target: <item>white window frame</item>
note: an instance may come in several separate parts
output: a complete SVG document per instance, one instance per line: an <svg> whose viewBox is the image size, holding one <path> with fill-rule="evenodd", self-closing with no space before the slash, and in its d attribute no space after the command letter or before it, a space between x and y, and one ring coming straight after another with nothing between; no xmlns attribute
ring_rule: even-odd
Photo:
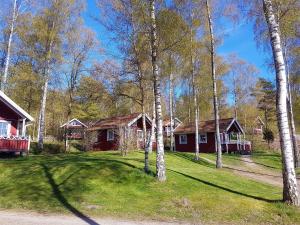
<svg viewBox="0 0 300 225"><path fill-rule="evenodd" d="M179 144L187 144L187 135L186 134L183 134L179 135ZM181 137L184 136L186 137L186 141L184 142L182 142Z"/></svg>
<svg viewBox="0 0 300 225"><path fill-rule="evenodd" d="M108 129L107 132L107 141L113 141L114 139L115 133L114 135L114 130L112 129ZM110 137L110 135L108 134L112 133L112 137Z"/></svg>
<svg viewBox="0 0 300 225"><path fill-rule="evenodd" d="M5 123L9 124L8 125L7 128L7 132L6 137L9 137L11 133L11 121L1 120L0 121L0 122Z"/></svg>
<svg viewBox="0 0 300 225"><path fill-rule="evenodd" d="M199 144L202 144L207 143L207 133L199 133L198 136L198 140ZM205 136L205 141L203 141L201 140L201 136L205 135L203 136Z"/></svg>
<svg viewBox="0 0 300 225"><path fill-rule="evenodd" d="M137 140L139 141L143 141L143 137L144 139L143 135L143 131L141 130L137 130ZM141 137L139 137L139 133L141 133Z"/></svg>

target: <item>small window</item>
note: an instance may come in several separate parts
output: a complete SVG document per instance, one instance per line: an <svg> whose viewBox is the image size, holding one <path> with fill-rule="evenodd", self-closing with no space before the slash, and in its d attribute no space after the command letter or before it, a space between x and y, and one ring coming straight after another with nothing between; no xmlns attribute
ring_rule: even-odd
<svg viewBox="0 0 300 225"><path fill-rule="evenodd" d="M9 127L10 123L5 121L1 121L0 124L0 136L9 136Z"/></svg>
<svg viewBox="0 0 300 225"><path fill-rule="evenodd" d="M187 144L187 135L180 135L179 138L179 143L182 144Z"/></svg>
<svg viewBox="0 0 300 225"><path fill-rule="evenodd" d="M201 134L199 134L199 143L207 143L207 134L205 133Z"/></svg>
<svg viewBox="0 0 300 225"><path fill-rule="evenodd" d="M229 137L230 141L237 141L238 140L238 136L237 133L231 132Z"/></svg>
<svg viewBox="0 0 300 225"><path fill-rule="evenodd" d="M107 141L113 141L114 139L114 131L112 130L107 130Z"/></svg>
<svg viewBox="0 0 300 225"><path fill-rule="evenodd" d="M140 141L144 140L143 139L143 131L141 130L137 130L137 139Z"/></svg>

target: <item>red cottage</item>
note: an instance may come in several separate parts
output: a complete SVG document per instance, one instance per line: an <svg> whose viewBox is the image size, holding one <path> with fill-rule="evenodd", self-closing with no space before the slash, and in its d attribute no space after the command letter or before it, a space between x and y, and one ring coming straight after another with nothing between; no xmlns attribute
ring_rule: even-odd
<svg viewBox="0 0 300 225"><path fill-rule="evenodd" d="M226 119L220 119L220 129L222 152L228 152L251 153L251 142L244 140L245 135L243 130L237 120L232 118ZM175 147L176 151L183 152L195 152L195 125L192 123L188 124L182 124L176 128L174 132L175 136ZM204 121L199 123L199 148L200 152L208 153L212 153L216 151L215 130L215 120L210 120L208 121Z"/></svg>
<svg viewBox="0 0 300 225"><path fill-rule="evenodd" d="M30 137L26 135L26 128L29 124L35 120L18 105L2 92L0 90L0 152L11 152L24 154L22 153L28 153L30 145Z"/></svg>
<svg viewBox="0 0 300 225"><path fill-rule="evenodd" d="M117 150L121 147L122 143L126 142L126 145L135 148L143 148L143 131L142 114L138 113L128 115L112 117L110 118L102 119L98 121L92 125L87 129L88 132L97 131L97 139L95 143L93 143L93 150L100 150L104 151L109 150ZM146 115L146 120L147 138L151 137L150 136L151 128L151 119Z"/></svg>
<svg viewBox="0 0 300 225"><path fill-rule="evenodd" d="M76 140L83 139L84 137L85 130L87 127L87 125L86 125L80 121L78 119L74 118L61 126L61 128L63 128L65 132L64 133L64 138L66 135L67 139L71 139Z"/></svg>

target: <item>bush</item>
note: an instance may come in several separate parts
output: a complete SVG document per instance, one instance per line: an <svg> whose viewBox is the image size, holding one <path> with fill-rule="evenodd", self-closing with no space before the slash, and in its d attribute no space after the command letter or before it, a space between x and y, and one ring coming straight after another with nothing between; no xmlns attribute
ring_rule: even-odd
<svg viewBox="0 0 300 225"><path fill-rule="evenodd" d="M51 154L55 154L64 153L65 151L64 143L62 142L48 142L44 143L44 150L42 151L41 152L38 148L38 143L36 142L32 142L30 148L30 152L34 154L44 153Z"/></svg>
<svg viewBox="0 0 300 225"><path fill-rule="evenodd" d="M274 134L272 130L268 128L265 128L263 132L263 138L268 144L270 149L270 143L274 142Z"/></svg>

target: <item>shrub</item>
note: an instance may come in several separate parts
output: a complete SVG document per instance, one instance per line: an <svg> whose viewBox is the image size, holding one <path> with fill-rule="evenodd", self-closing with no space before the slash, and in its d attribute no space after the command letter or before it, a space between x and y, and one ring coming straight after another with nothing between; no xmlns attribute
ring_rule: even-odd
<svg viewBox="0 0 300 225"><path fill-rule="evenodd" d="M274 134L272 130L268 128L265 128L263 132L263 138L268 144L268 145L270 149L270 145L274 140Z"/></svg>

